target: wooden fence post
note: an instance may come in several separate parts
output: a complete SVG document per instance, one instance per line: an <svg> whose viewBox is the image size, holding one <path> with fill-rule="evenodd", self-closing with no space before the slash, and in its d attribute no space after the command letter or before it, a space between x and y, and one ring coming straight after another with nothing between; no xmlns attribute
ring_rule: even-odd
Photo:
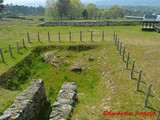
<svg viewBox="0 0 160 120"><path fill-rule="evenodd" d="M58 33L59 39L59 43L61 40L60 30Z"/></svg>
<svg viewBox="0 0 160 120"><path fill-rule="evenodd" d="M117 37L115 40L115 47L117 44Z"/></svg>
<svg viewBox="0 0 160 120"><path fill-rule="evenodd" d="M50 32L48 32L48 40L50 43Z"/></svg>
<svg viewBox="0 0 160 120"><path fill-rule="evenodd" d="M82 31L80 31L80 40L82 43Z"/></svg>
<svg viewBox="0 0 160 120"><path fill-rule="evenodd" d="M114 30L113 41L115 41L115 36L116 38L115 33L115 32Z"/></svg>
<svg viewBox="0 0 160 120"><path fill-rule="evenodd" d="M131 80L133 77L134 70L135 64L135 60L133 60L132 65L130 78Z"/></svg>
<svg viewBox="0 0 160 120"><path fill-rule="evenodd" d="M102 31L102 41L104 41L104 31Z"/></svg>
<svg viewBox="0 0 160 120"><path fill-rule="evenodd" d="M16 44L17 52L19 53L20 52L19 47L19 42L17 40Z"/></svg>
<svg viewBox="0 0 160 120"><path fill-rule="evenodd" d="M3 51L0 47L0 51L2 62L5 63L3 52Z"/></svg>
<svg viewBox="0 0 160 120"><path fill-rule="evenodd" d="M126 69L128 69L128 66L130 57L130 53L128 51L128 54L126 62Z"/></svg>
<svg viewBox="0 0 160 120"><path fill-rule="evenodd" d="M40 33L38 31L38 42L40 42Z"/></svg>
<svg viewBox="0 0 160 120"><path fill-rule="evenodd" d="M144 103L144 107L147 107L148 100L148 96L149 97L152 85L151 83L148 87L147 94L146 92L146 97Z"/></svg>
<svg viewBox="0 0 160 120"><path fill-rule="evenodd" d="M122 52L122 42L120 42L120 56Z"/></svg>
<svg viewBox="0 0 160 120"><path fill-rule="evenodd" d="M116 35L115 39L117 40L118 39L118 35Z"/></svg>
<svg viewBox="0 0 160 120"><path fill-rule="evenodd" d="M30 38L29 32L28 34L27 32L28 43L31 43Z"/></svg>
<svg viewBox="0 0 160 120"><path fill-rule="evenodd" d="M137 92L139 89L139 87L141 79L142 74L142 70L139 71L138 79L136 89Z"/></svg>
<svg viewBox="0 0 160 120"><path fill-rule="evenodd" d="M26 47L25 44L24 38L23 40L22 38L22 42L24 49Z"/></svg>
<svg viewBox="0 0 160 120"><path fill-rule="evenodd" d="M119 40L118 38L117 45L117 50L119 50Z"/></svg>
<svg viewBox="0 0 160 120"><path fill-rule="evenodd" d="M13 59L13 54L12 49L10 44L9 46L10 55Z"/></svg>
<svg viewBox="0 0 160 120"><path fill-rule="evenodd" d="M127 48L123 47L122 59L124 63L125 55L125 49Z"/></svg>
<svg viewBox="0 0 160 120"><path fill-rule="evenodd" d="M93 31L91 31L91 43L93 40Z"/></svg>
<svg viewBox="0 0 160 120"><path fill-rule="evenodd" d="M71 32L70 30L69 35L69 37L70 43L72 38Z"/></svg>

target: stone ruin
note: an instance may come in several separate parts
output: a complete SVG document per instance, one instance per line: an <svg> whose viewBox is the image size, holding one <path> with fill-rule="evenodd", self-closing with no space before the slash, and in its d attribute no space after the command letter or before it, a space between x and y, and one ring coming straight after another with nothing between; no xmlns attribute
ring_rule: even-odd
<svg viewBox="0 0 160 120"><path fill-rule="evenodd" d="M48 104L45 90L43 80L39 79L31 83L31 85L18 96L16 98L13 103L9 108L5 110L2 116L0 116L0 120L38 120L40 119L40 115L46 108L49 104ZM77 96L77 90L76 92L77 85L74 83L64 83L59 92L55 103L52 106L52 111L50 115L50 120L63 120L68 119L73 108L73 106L78 99Z"/></svg>
<svg viewBox="0 0 160 120"><path fill-rule="evenodd" d="M4 112L2 116L0 116L0 120L33 120L38 119L38 117L40 113L45 107L48 104L46 95L43 81L40 79L31 83L31 85L18 96L16 98L14 101L14 103L6 110Z"/></svg>
<svg viewBox="0 0 160 120"><path fill-rule="evenodd" d="M70 115L72 111L73 107L78 99L77 94L77 85L74 83L66 82L68 83L64 83L61 88L61 90L60 90L56 99L56 100L52 106L52 111L50 115L50 120L64 120L69 119Z"/></svg>

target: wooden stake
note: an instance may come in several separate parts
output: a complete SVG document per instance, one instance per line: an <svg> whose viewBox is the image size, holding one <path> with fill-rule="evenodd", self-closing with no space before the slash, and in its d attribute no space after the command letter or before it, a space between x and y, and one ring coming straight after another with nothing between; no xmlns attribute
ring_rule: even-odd
<svg viewBox="0 0 160 120"><path fill-rule="evenodd" d="M13 58L13 55L11 45L9 45L10 56Z"/></svg>
<svg viewBox="0 0 160 120"><path fill-rule="evenodd" d="M50 32L48 32L48 40L50 43Z"/></svg>
<svg viewBox="0 0 160 120"><path fill-rule="evenodd" d="M24 49L26 47L25 44L24 38L23 40L22 38L22 42Z"/></svg>
<svg viewBox="0 0 160 120"><path fill-rule="evenodd" d="M60 30L58 33L59 39L59 43L61 41Z"/></svg>
<svg viewBox="0 0 160 120"><path fill-rule="evenodd" d="M119 40L118 38L117 45L117 50L119 50Z"/></svg>
<svg viewBox="0 0 160 120"><path fill-rule="evenodd" d="M2 62L5 63L3 52L1 48L0 47L0 51Z"/></svg>
<svg viewBox="0 0 160 120"><path fill-rule="evenodd" d="M118 38L117 34L115 37L115 40L119 39Z"/></svg>
<svg viewBox="0 0 160 120"><path fill-rule="evenodd" d="M133 77L134 70L135 64L135 60L133 60L132 65L130 78L131 80Z"/></svg>
<svg viewBox="0 0 160 120"><path fill-rule="evenodd" d="M28 43L31 43L30 38L29 32L28 34L27 32Z"/></svg>
<svg viewBox="0 0 160 120"><path fill-rule="evenodd" d="M123 47L123 50L122 59L124 63L125 55L125 49L127 48Z"/></svg>
<svg viewBox="0 0 160 120"><path fill-rule="evenodd" d="M82 31L80 31L80 40L82 43Z"/></svg>
<svg viewBox="0 0 160 120"><path fill-rule="evenodd" d="M102 41L104 41L104 31L102 31Z"/></svg>
<svg viewBox="0 0 160 120"><path fill-rule="evenodd" d="M122 42L120 42L120 56L122 52Z"/></svg>
<svg viewBox="0 0 160 120"><path fill-rule="evenodd" d="M128 69L128 66L130 57L130 53L128 51L128 54L126 62L126 69Z"/></svg>
<svg viewBox="0 0 160 120"><path fill-rule="evenodd" d="M71 30L69 33L69 37L70 43L72 38L71 34Z"/></svg>
<svg viewBox="0 0 160 120"><path fill-rule="evenodd" d="M148 100L148 96L149 97L152 85L151 83L148 87L147 94L146 92L146 97L144 103L144 107L147 107Z"/></svg>
<svg viewBox="0 0 160 120"><path fill-rule="evenodd" d="M115 32L114 30L113 41L115 41L115 36L116 38L115 33Z"/></svg>
<svg viewBox="0 0 160 120"><path fill-rule="evenodd" d="M117 44L117 39L115 39L115 47Z"/></svg>
<svg viewBox="0 0 160 120"><path fill-rule="evenodd" d="M138 79L136 89L137 92L139 89L140 82L141 80L142 70L139 71Z"/></svg>
<svg viewBox="0 0 160 120"><path fill-rule="evenodd" d="M93 31L91 31L91 43L93 40Z"/></svg>
<svg viewBox="0 0 160 120"><path fill-rule="evenodd" d="M16 44L17 52L19 53L20 52L19 47L19 42L17 40Z"/></svg>
<svg viewBox="0 0 160 120"><path fill-rule="evenodd" d="M38 42L40 42L40 33L38 31Z"/></svg>

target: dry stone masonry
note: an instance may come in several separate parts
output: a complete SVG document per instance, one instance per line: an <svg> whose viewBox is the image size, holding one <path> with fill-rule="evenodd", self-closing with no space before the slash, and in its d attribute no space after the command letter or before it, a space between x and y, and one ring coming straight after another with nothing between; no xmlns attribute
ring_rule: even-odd
<svg viewBox="0 0 160 120"><path fill-rule="evenodd" d="M73 107L78 99L77 96L77 87L76 83L72 82L73 83L69 82L67 82L63 84L60 91L59 92L57 97L56 100L52 106L52 111L50 115L50 120L64 120L69 119L71 111L72 111Z"/></svg>
<svg viewBox="0 0 160 120"><path fill-rule="evenodd" d="M47 103L47 99L44 86L43 80L39 79L31 83L31 85L18 96L16 98L14 101L14 103L6 110L4 112L2 116L0 116L0 120L38 120L39 118L40 113L43 112L40 110L42 110L46 107Z"/></svg>
<svg viewBox="0 0 160 120"><path fill-rule="evenodd" d="M90 22L89 21L83 22L45 22L38 25L40 26L110 26L125 25L139 25L143 22L141 21L131 21L128 20L124 21L98 21L92 22L94 21Z"/></svg>

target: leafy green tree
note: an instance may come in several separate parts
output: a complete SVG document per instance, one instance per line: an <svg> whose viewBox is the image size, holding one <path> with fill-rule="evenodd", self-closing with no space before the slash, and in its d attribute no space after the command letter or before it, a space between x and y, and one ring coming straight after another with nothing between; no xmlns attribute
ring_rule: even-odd
<svg viewBox="0 0 160 120"><path fill-rule="evenodd" d="M119 5L113 5L115 6L111 6L107 11L106 9L106 14L108 18L112 18L115 19L124 17L125 14L123 9L118 6Z"/></svg>
<svg viewBox="0 0 160 120"><path fill-rule="evenodd" d="M98 14L99 8L96 8L98 7L94 4L90 3L86 5L86 9L88 13L88 18L90 19L94 19L98 17Z"/></svg>
<svg viewBox="0 0 160 120"><path fill-rule="evenodd" d="M47 0L46 3L46 16L53 17L54 19L58 19L59 16L58 13L56 4L57 0Z"/></svg>
<svg viewBox="0 0 160 120"><path fill-rule="evenodd" d="M70 2L70 0L58 0L56 3L58 13L61 19L61 20L66 19L67 19L68 14L69 15L71 7Z"/></svg>
<svg viewBox="0 0 160 120"><path fill-rule="evenodd" d="M86 9L84 9L84 11L82 13L83 19L88 19L88 13Z"/></svg>
<svg viewBox="0 0 160 120"><path fill-rule="evenodd" d="M81 12L82 13L84 9L84 6L80 0L71 0L71 8L70 15L70 19L80 19L82 16Z"/></svg>
<svg viewBox="0 0 160 120"><path fill-rule="evenodd" d="M47 0L46 3L46 15L54 18L55 19L60 20L58 19L65 20L63 19L68 19L69 13L70 15L71 5L70 0Z"/></svg>

